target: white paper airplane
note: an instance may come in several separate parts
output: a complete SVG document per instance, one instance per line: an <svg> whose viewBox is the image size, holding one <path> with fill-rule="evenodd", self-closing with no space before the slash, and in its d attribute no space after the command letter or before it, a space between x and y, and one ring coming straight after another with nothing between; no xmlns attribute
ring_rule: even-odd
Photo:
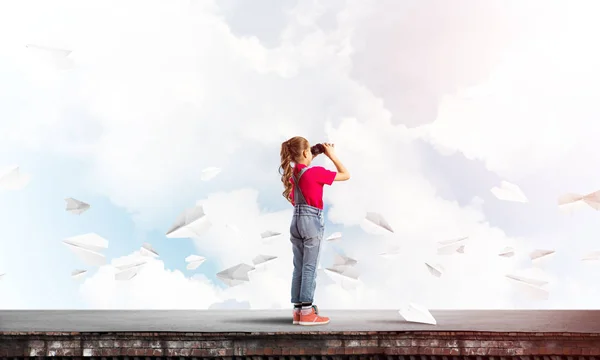
<svg viewBox="0 0 600 360"><path fill-rule="evenodd" d="M520 188L516 185L506 181L502 181L500 187L492 187L491 191L498 199L508 201L525 203L529 202L527 198Z"/></svg>
<svg viewBox="0 0 600 360"><path fill-rule="evenodd" d="M24 188L28 184L30 180L30 175L21 173L18 166L10 166L0 171L0 189L9 190L19 190Z"/></svg>
<svg viewBox="0 0 600 360"><path fill-rule="evenodd" d="M558 206L562 209L569 211L573 210L578 207L584 204L596 210L600 210L600 191L596 191L585 195L576 194L572 193L568 193L563 195L558 198Z"/></svg>
<svg viewBox="0 0 600 360"><path fill-rule="evenodd" d="M120 270L115 276L115 280L121 281L125 281L130 280L134 277L137 276L142 267L148 263L145 261L136 260L133 262L122 265L116 266L115 267Z"/></svg>
<svg viewBox="0 0 600 360"><path fill-rule="evenodd" d="M526 278L521 277L512 275L506 275L506 277L510 279L513 284L527 295L529 298L537 300L547 300L549 296L549 292L541 287L547 283L547 282L541 280Z"/></svg>
<svg viewBox="0 0 600 360"><path fill-rule="evenodd" d="M150 257L158 257L159 255L153 248L151 244L147 243L143 243L142 247L140 249L140 255Z"/></svg>
<svg viewBox="0 0 600 360"><path fill-rule="evenodd" d="M202 205L196 205L195 207L188 209L181 213L172 226L165 235L169 238L198 238L207 231L212 226L205 213Z"/></svg>
<svg viewBox="0 0 600 360"><path fill-rule="evenodd" d="M330 235L330 236L325 239L328 241L334 241L338 240L342 238L342 233L340 232L336 232Z"/></svg>
<svg viewBox="0 0 600 360"><path fill-rule="evenodd" d="M188 264L185 268L189 270L194 270L198 268L206 259L205 257L197 255L191 255L187 257L186 256L185 260Z"/></svg>
<svg viewBox="0 0 600 360"><path fill-rule="evenodd" d="M266 255L257 255L252 261L255 266L261 265L271 261L278 258L276 257L278 256Z"/></svg>
<svg viewBox="0 0 600 360"><path fill-rule="evenodd" d="M352 258L336 253L335 255L334 253L334 266L344 266L348 265L351 266L355 265L359 262L358 261Z"/></svg>
<svg viewBox="0 0 600 360"><path fill-rule="evenodd" d="M600 258L600 251L592 251L582 258L581 260L585 261L592 260L599 260Z"/></svg>
<svg viewBox="0 0 600 360"><path fill-rule="evenodd" d="M326 270L342 276L356 280L358 280L360 275L360 274L356 268L355 268L351 265L335 265L333 266L324 270Z"/></svg>
<svg viewBox="0 0 600 360"><path fill-rule="evenodd" d="M457 253L464 253L464 246L465 248L464 241L469 237L462 237L455 239L447 240L438 242L438 246L437 253L439 255L449 255Z"/></svg>
<svg viewBox="0 0 600 360"><path fill-rule="evenodd" d="M90 205L84 202L77 200L73 198L67 198L65 199L66 203L66 211L70 212L70 213L78 215L84 212L90 208Z"/></svg>
<svg viewBox="0 0 600 360"><path fill-rule="evenodd" d="M60 70L64 70L69 69L73 67L73 63L69 57L72 51L68 50L50 47L29 44L25 46L35 55L35 56L44 60L54 67Z"/></svg>
<svg viewBox="0 0 600 360"><path fill-rule="evenodd" d="M511 247L506 247L497 255L499 256L509 258L515 255L515 252L513 248Z"/></svg>
<svg viewBox="0 0 600 360"><path fill-rule="evenodd" d="M434 264L426 263L424 264L428 267L427 268L432 275L438 277L438 278L441 277L444 272L444 268L439 264Z"/></svg>
<svg viewBox="0 0 600 360"><path fill-rule="evenodd" d="M336 284L336 283L327 273L321 266L318 266L317 271L317 285L321 285L325 286L329 285Z"/></svg>
<svg viewBox="0 0 600 360"><path fill-rule="evenodd" d="M221 171L221 169L216 167L210 167L202 170L201 180L206 181L207 181L217 176Z"/></svg>
<svg viewBox="0 0 600 360"><path fill-rule="evenodd" d="M279 236L283 234L281 233L269 230L268 230L261 233L261 238L264 239L271 239Z"/></svg>
<svg viewBox="0 0 600 360"><path fill-rule="evenodd" d="M106 260L104 255L99 252L108 248L108 241L105 239L94 233L86 234L68 238L63 241L69 248L72 251L82 260L91 266L98 266L106 264Z"/></svg>
<svg viewBox="0 0 600 360"><path fill-rule="evenodd" d="M381 214L373 212L367 212L365 219L370 222L376 225L393 233L394 232L390 225L389 224L384 218Z"/></svg>
<svg viewBox="0 0 600 360"><path fill-rule="evenodd" d="M77 269L73 271L72 271L71 275L73 279L78 279L83 277L87 272L87 270Z"/></svg>
<svg viewBox="0 0 600 360"><path fill-rule="evenodd" d="M399 313L405 320L409 322L429 324L433 325L437 325L435 318L431 314L428 309L414 303L410 303L408 306L400 310L399 309Z"/></svg>
<svg viewBox="0 0 600 360"><path fill-rule="evenodd" d="M219 279L231 287L239 285L245 282L249 282L248 272L256 269L249 265L242 263L222 271L216 274L217 278Z"/></svg>
<svg viewBox="0 0 600 360"><path fill-rule="evenodd" d="M548 282L543 280L535 279L511 274L507 274L506 277L512 280L513 280L526 283L531 285L540 287L545 285L549 283Z"/></svg>
<svg viewBox="0 0 600 360"><path fill-rule="evenodd" d="M533 261L541 259L546 257L550 255L555 253L555 251L553 250L536 249L529 254L530 259Z"/></svg>
<svg viewBox="0 0 600 360"><path fill-rule="evenodd" d="M380 254L378 255L384 258L389 259L390 259L398 257L400 254L401 256L401 250L400 246L395 246Z"/></svg>

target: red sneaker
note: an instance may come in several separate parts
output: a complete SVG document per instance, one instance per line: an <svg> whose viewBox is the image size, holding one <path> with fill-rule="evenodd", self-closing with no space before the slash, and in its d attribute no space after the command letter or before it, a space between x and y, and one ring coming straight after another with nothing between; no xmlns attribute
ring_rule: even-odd
<svg viewBox="0 0 600 360"><path fill-rule="evenodd" d="M301 311L298 309L294 309L293 312L293 323L294 325L299 324L300 319L300 315Z"/></svg>
<svg viewBox="0 0 600 360"><path fill-rule="evenodd" d="M300 313L299 325L322 325L326 324L330 322L330 319L327 317L323 317L318 315L318 309L316 305L312 305L310 314L304 315Z"/></svg>

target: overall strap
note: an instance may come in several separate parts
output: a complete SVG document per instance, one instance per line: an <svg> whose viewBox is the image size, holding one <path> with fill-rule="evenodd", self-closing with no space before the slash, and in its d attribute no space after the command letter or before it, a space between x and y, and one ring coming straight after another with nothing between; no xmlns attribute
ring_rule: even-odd
<svg viewBox="0 0 600 360"><path fill-rule="evenodd" d="M310 167L305 167L305 168L301 170L297 176L293 175L295 188L294 193L295 201L295 205L303 204L307 204L306 200L301 190L299 185L299 181L302 176Z"/></svg>

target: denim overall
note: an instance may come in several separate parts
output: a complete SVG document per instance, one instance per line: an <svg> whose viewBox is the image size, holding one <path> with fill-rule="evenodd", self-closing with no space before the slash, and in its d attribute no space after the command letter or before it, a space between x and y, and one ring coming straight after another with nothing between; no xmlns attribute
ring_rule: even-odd
<svg viewBox="0 0 600 360"><path fill-rule="evenodd" d="M324 230L324 223L323 210L314 207L307 204L299 186L299 181L302 176L310 167L306 167L300 171L297 177L293 175L294 181L294 200L295 204L293 218L290 226L291 242L293 246L293 263L294 267L292 280L291 295L291 303L312 303L316 286L317 266L319 260L320 246L322 241Z"/></svg>

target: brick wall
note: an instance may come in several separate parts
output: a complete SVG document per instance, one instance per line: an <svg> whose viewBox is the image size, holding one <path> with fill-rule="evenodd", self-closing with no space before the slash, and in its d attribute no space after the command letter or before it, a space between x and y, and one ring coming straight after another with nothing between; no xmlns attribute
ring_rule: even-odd
<svg viewBox="0 0 600 360"><path fill-rule="evenodd" d="M548 360L555 356L565 356L573 360L591 356L600 356L600 334L560 333L507 333L475 332L341 332L333 333L316 331L301 333L0 333L0 358L29 357L178 357L216 358L250 357L254 360L265 358L275 359L281 356L290 357L304 357L328 355L330 359L355 358L364 358L368 355L390 356L416 360L410 355L427 355L426 359L450 360L468 356L477 359L500 357L535 358L546 355Z"/></svg>

